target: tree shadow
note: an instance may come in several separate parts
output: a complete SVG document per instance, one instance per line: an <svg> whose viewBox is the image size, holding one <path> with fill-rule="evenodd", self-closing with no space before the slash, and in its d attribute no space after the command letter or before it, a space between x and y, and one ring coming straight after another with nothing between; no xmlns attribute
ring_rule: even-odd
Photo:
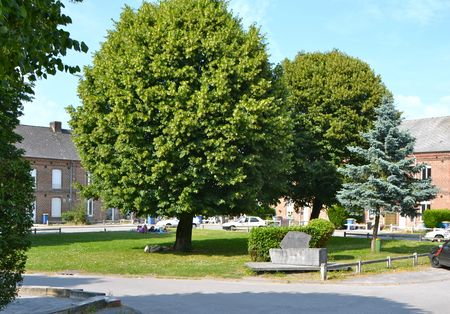
<svg viewBox="0 0 450 314"><path fill-rule="evenodd" d="M39 234L31 236L32 247L49 246L57 246L76 243L101 242L119 240L135 240L174 237L175 232L159 233L140 233L132 231L116 231L112 232L97 232L75 233L51 234Z"/></svg>
<svg viewBox="0 0 450 314"><path fill-rule="evenodd" d="M98 284L106 281L102 277L96 276L85 276L81 277L75 276L53 276L26 274L23 281L21 285L32 286L40 286L63 287L70 287L82 285Z"/></svg>
<svg viewBox="0 0 450 314"><path fill-rule="evenodd" d="M407 304L379 297L350 295L334 293L298 293L266 292L260 293L243 292L239 293L201 293L171 294L132 296L125 296L120 298L123 304L144 313L193 313L197 314L222 313L327 313L367 314L374 313L407 313L411 314L426 313L427 311L413 307Z"/></svg>
<svg viewBox="0 0 450 314"><path fill-rule="evenodd" d="M356 259L356 256L354 255L348 255L340 254L342 255L337 254L339 255L330 255L328 259L330 261L336 261L349 260Z"/></svg>

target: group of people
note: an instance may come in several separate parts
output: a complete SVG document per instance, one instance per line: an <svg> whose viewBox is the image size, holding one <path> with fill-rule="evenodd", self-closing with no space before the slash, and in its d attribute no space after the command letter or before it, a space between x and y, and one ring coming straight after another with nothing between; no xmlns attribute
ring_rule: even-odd
<svg viewBox="0 0 450 314"><path fill-rule="evenodd" d="M157 228L155 226L151 225L149 229L146 224L142 225L138 225L136 231L140 233L156 232L160 233L165 232L167 231L165 227L161 227Z"/></svg>

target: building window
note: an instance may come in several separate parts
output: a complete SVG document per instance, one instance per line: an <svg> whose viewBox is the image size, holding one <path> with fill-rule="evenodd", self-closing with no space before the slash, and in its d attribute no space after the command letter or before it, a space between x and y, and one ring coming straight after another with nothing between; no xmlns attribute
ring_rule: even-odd
<svg viewBox="0 0 450 314"><path fill-rule="evenodd" d="M52 198L51 203L51 216L56 218L61 217L61 198Z"/></svg>
<svg viewBox="0 0 450 314"><path fill-rule="evenodd" d="M90 217L92 217L94 213L94 203L93 199L89 199L88 201L87 199L87 215Z"/></svg>
<svg viewBox="0 0 450 314"><path fill-rule="evenodd" d="M30 176L32 177L33 186L36 190L37 184L37 171L36 169L32 169L30 172Z"/></svg>
<svg viewBox="0 0 450 314"><path fill-rule="evenodd" d="M53 169L52 172L52 189L61 189L62 187L62 171L59 169Z"/></svg>
<svg viewBox="0 0 450 314"><path fill-rule="evenodd" d="M425 211L430 209L431 207L431 206L430 202L422 202L420 205L420 215L424 215L423 214Z"/></svg>
<svg viewBox="0 0 450 314"><path fill-rule="evenodd" d="M425 166L422 170L421 179L431 179L431 166L427 166L429 165Z"/></svg>

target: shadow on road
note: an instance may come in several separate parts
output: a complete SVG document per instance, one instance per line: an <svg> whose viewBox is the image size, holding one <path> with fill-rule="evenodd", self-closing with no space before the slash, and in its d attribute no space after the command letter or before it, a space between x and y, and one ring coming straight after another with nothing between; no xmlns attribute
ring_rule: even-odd
<svg viewBox="0 0 450 314"><path fill-rule="evenodd" d="M376 313L407 313L411 314L426 313L424 310L413 308L408 305L382 298L374 297L358 296L330 293L246 293L226 293L204 294L199 293L187 294L160 295L128 296L121 297L122 303L143 313L181 313L185 314L192 313L198 314L205 313L274 313L343 313L347 314Z"/></svg>

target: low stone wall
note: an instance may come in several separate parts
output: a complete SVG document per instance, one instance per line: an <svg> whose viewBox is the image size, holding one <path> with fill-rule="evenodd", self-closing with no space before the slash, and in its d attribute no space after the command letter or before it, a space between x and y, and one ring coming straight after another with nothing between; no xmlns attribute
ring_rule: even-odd
<svg viewBox="0 0 450 314"><path fill-rule="evenodd" d="M310 266L319 266L323 263L327 263L327 248L288 248L286 249L270 249L269 252L272 263L281 264L299 265Z"/></svg>

